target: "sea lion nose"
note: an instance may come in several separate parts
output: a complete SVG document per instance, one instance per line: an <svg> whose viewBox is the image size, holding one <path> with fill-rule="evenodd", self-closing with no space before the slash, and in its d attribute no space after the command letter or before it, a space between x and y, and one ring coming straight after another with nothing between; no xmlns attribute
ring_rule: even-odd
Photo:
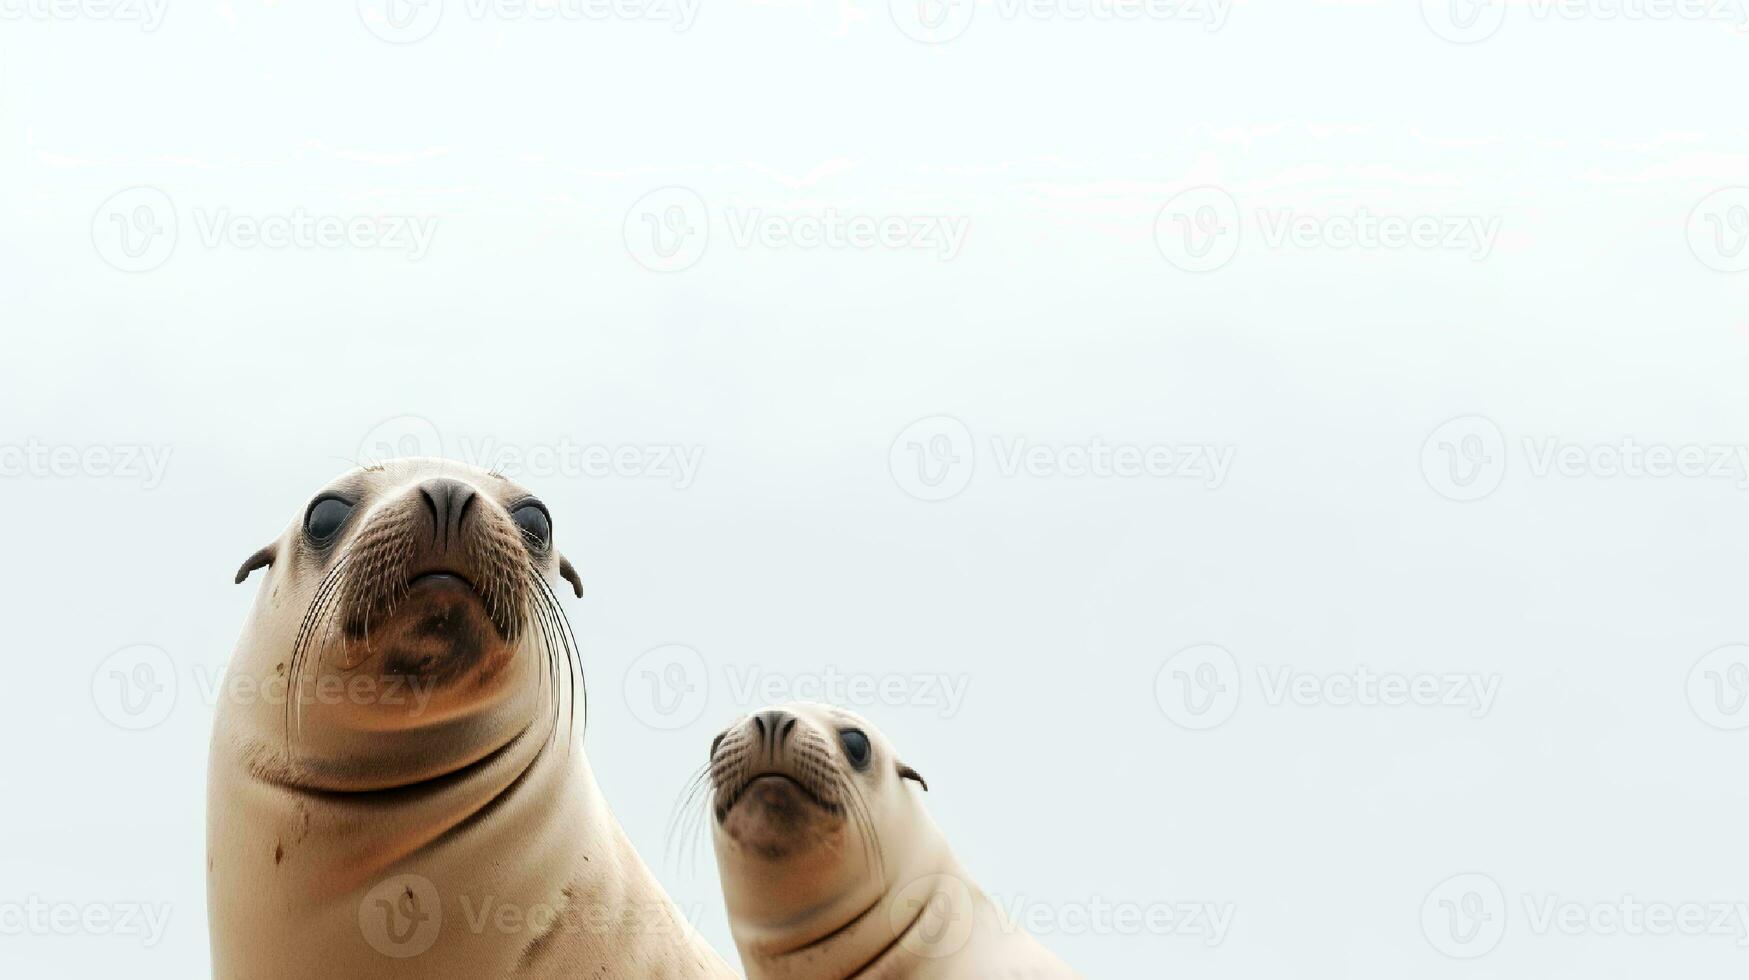
<svg viewBox="0 0 1749 980"><path fill-rule="evenodd" d="M418 490L433 523L433 537L440 548L447 548L449 542L458 536L463 522L477 497L475 489L465 482L450 478L433 478L420 483Z"/></svg>
<svg viewBox="0 0 1749 980"><path fill-rule="evenodd" d="M769 743L772 750L779 749L794 729L797 719L789 713L780 709L771 709L754 714L753 721L761 740Z"/></svg>

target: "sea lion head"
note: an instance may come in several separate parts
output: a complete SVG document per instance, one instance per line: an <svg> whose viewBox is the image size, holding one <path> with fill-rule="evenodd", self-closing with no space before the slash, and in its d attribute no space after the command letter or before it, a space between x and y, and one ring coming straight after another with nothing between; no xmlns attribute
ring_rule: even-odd
<svg viewBox="0 0 1749 980"><path fill-rule="evenodd" d="M737 930L757 936L769 925L773 943L788 944L802 919L833 926L879 904L892 881L914 874L935 859L937 835L920 801L924 779L901 759L889 740L861 716L829 705L794 703L758 710L728 726L712 742L708 768L713 838L726 899Z"/></svg>
<svg viewBox="0 0 1749 980"><path fill-rule="evenodd" d="M261 567L269 571L231 670L258 683L264 695L244 704L228 697L220 711L237 710L250 719L241 728L245 751L265 773L308 788L352 791L405 785L473 763L567 706L575 652L554 588L562 578L581 596L578 575L554 545L552 513L533 493L501 475L445 459L400 459L346 472L305 499L285 533L250 557L236 574L239 583ZM282 744L273 745L273 722L282 724Z"/></svg>

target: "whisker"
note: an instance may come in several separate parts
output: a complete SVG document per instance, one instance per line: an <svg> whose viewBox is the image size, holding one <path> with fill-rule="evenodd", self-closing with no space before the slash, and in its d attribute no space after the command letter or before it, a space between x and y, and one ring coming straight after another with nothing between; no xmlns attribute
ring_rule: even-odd
<svg viewBox="0 0 1749 980"><path fill-rule="evenodd" d="M309 645L321 629L329 607L336 597L348 563L348 555L342 555L319 584L316 594L306 612L294 641L288 672L287 702L285 706L285 735L289 754L295 713L301 730L301 708L302 704L301 677L309 655ZM320 653L324 648L318 647L318 670L322 659Z"/></svg>
<svg viewBox="0 0 1749 980"><path fill-rule="evenodd" d="M664 860L672 864L678 858L682 863L686 859L688 845L694 843L695 831L703 829L704 823L696 818L705 814L715 790L711 762L707 761L690 776L671 812L664 840ZM696 846L692 853L695 862L690 870L696 871Z"/></svg>

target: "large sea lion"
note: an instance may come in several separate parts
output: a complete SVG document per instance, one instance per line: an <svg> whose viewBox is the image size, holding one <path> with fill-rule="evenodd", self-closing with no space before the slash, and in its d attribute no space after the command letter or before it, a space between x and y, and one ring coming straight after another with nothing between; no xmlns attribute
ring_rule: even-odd
<svg viewBox="0 0 1749 980"><path fill-rule="evenodd" d="M208 802L208 892L214 976L225 978L733 977L661 890L609 811L577 741L583 719L569 629L555 593L564 580L581 596L578 576L552 543L552 516L538 499L505 477L442 459L406 459L347 472L310 498L288 530L245 562L236 579L268 570L228 670L211 747Z"/></svg>
<svg viewBox="0 0 1749 980"><path fill-rule="evenodd" d="M1052 953L1009 921L962 867L921 801L927 786L880 732L856 714L826 705L797 703L758 711L729 726L712 743L708 768L714 845L734 938L750 980L821 980L925 978L1072 978L1077 975Z"/></svg>

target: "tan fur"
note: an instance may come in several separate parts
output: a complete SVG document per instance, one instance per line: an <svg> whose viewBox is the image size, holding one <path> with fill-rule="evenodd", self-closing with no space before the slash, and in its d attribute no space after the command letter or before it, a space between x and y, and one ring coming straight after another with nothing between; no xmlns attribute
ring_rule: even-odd
<svg viewBox="0 0 1749 980"><path fill-rule="evenodd" d="M631 846L600 794L580 746L582 715L570 684L551 592L560 575L560 555L529 547L508 511L528 494L504 478L443 460L404 460L344 475L328 488L356 497L355 510L327 552L304 536L303 511L277 542L248 560L241 575L270 563L227 673L212 742L208 799L208 889L214 976L222 978L732 977L732 973L680 915ZM462 481L478 494L465 518L440 533L416 496L421 484L438 476ZM462 572L474 586L434 584L413 595L408 579L420 571Z"/></svg>
<svg viewBox="0 0 1749 980"><path fill-rule="evenodd" d="M851 977L914 980L953 978L1063 980L1077 975L1044 947L1009 922L961 866L923 804L923 790L885 737L856 714L826 705L796 703L754 713L726 729L711 756L713 839L733 933L749 980L844 980ZM852 765L838 735L846 727L865 732L873 751L866 771Z"/></svg>

